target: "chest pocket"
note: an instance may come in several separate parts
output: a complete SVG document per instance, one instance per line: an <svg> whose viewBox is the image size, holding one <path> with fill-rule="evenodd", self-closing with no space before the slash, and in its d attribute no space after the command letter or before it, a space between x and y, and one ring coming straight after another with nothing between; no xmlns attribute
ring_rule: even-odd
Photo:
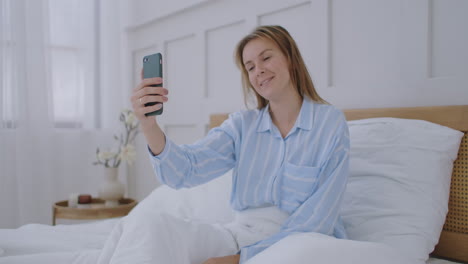
<svg viewBox="0 0 468 264"><path fill-rule="evenodd" d="M306 200L316 189L319 181L318 178L320 171L320 167L299 166L289 163L285 163L283 172L282 177L282 185L281 189L282 197L287 197L289 196L288 200L293 200L296 202L302 202Z"/></svg>

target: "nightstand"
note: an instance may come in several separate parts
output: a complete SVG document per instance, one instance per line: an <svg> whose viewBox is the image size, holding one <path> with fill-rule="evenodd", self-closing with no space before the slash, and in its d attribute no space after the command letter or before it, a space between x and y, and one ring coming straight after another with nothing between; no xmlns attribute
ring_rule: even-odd
<svg viewBox="0 0 468 264"><path fill-rule="evenodd" d="M92 201L87 208L76 208L68 207L68 201L62 201L56 202L53 206L53 214L52 225L56 225L56 219L72 219L81 220L102 219L118 217L125 216L137 205L137 201L129 198L124 198L119 201L119 205L115 207L106 207L103 200L97 198L93 198Z"/></svg>

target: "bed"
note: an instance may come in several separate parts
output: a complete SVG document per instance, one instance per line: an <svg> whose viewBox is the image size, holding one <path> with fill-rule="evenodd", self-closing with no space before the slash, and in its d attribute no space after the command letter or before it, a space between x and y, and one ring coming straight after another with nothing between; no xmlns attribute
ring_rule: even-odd
<svg viewBox="0 0 468 264"><path fill-rule="evenodd" d="M447 263L468 263L468 106L449 106L344 110L350 128L351 146L351 172L342 212L343 217L350 239L342 240L311 233L293 235L282 240L248 261L248 264L271 263L382 263L446 264ZM194 188L176 191L164 186L157 188L125 217L105 220L82 224L52 226L31 224L15 229L0 229L0 263L126 263L121 259L112 258L117 249L112 245L123 239L122 230L126 228L134 235L128 239L139 239L138 232L142 232L140 219L150 219L162 213L214 223L227 223L233 219L234 213L229 209L230 172L211 182ZM210 127L218 126L227 118L228 114L215 114L210 117ZM137 252L126 256L127 260L141 258L144 252Z"/></svg>

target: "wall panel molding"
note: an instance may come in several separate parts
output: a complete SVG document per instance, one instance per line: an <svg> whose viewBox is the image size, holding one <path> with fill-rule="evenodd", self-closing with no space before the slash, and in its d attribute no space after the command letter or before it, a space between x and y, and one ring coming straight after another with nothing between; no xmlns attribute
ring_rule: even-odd
<svg viewBox="0 0 468 264"><path fill-rule="evenodd" d="M196 35L194 32L193 34L189 34L180 36L173 38L164 40L163 43L163 72L164 80L166 84L170 82L170 80L165 73L166 69L168 69L168 64L167 59L169 46L175 44L175 43L185 41L196 37Z"/></svg>
<svg viewBox="0 0 468 264"><path fill-rule="evenodd" d="M172 12L151 18L146 21L134 24L126 27L124 31L130 32L134 32L146 28L153 26L153 25L161 23L170 18L175 16L182 15L191 11L194 10L203 8L218 0L203 0L180 9L172 11Z"/></svg>
<svg viewBox="0 0 468 264"><path fill-rule="evenodd" d="M466 75L468 71L468 31L466 31L468 7L468 1L464 0L453 0L449 1L437 0L427 0L427 13L428 19L427 23L428 31L428 75L428 79L441 78L458 78Z"/></svg>
<svg viewBox="0 0 468 264"><path fill-rule="evenodd" d="M278 13L284 12L293 9L306 6L311 4L311 1L306 1L299 3L285 6L281 8L270 11L265 12L257 15L257 21L260 22L261 22L262 17L264 17L274 15ZM259 25L262 23L258 23Z"/></svg>
<svg viewBox="0 0 468 264"><path fill-rule="evenodd" d="M433 29L434 9L433 11L434 5L434 0L427 0L427 32L426 46L427 50L427 63L426 67L427 71L427 78L430 79L434 77L433 74L433 62L434 58L433 35Z"/></svg>
<svg viewBox="0 0 468 264"><path fill-rule="evenodd" d="M163 124L184 123L190 123L197 119L197 117L200 113L200 109L199 104L202 97L203 63L201 48L201 37L195 33L164 40L164 49L163 67L164 85L169 91L169 101L164 107L164 113L159 119Z"/></svg>
<svg viewBox="0 0 468 264"><path fill-rule="evenodd" d="M213 27L205 29L205 33L207 33L215 31L220 30L231 27L231 26L235 26L246 22L246 19L241 19L237 20Z"/></svg>
<svg viewBox="0 0 468 264"><path fill-rule="evenodd" d="M327 1L327 5L326 32L327 36L326 40L327 44L326 43L327 55L327 79L326 77L327 83L327 87L331 87L334 86L333 73L333 65L334 57L333 48L332 48L334 44L333 33L333 25L334 27L333 20L333 0L324 0Z"/></svg>
<svg viewBox="0 0 468 264"><path fill-rule="evenodd" d="M168 44L170 44L174 42L181 41L191 38L195 37L197 35L194 33L190 34L188 34L184 35L169 39L165 40L164 39L164 44L165 48Z"/></svg>
<svg viewBox="0 0 468 264"><path fill-rule="evenodd" d="M235 21L231 22L211 28L205 30L204 35L204 48L205 58L206 62L204 66L204 97L206 98L210 97L210 90L214 87L210 87L210 83L209 80L210 76L209 67L210 67L208 63L210 60L210 51L212 50L210 47L210 35L219 32L232 29L245 23L247 23L245 19Z"/></svg>
<svg viewBox="0 0 468 264"><path fill-rule="evenodd" d="M165 124L163 127L164 131L170 139L174 141L177 144L188 144L192 143L198 139L198 129L196 124Z"/></svg>

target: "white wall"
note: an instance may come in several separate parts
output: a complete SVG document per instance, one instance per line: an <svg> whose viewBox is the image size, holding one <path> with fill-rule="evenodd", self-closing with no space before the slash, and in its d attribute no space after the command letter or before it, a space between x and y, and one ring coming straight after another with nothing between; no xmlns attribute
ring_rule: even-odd
<svg viewBox="0 0 468 264"><path fill-rule="evenodd" d="M168 136L178 143L189 143L205 134L209 114L235 111L243 107L239 72L234 65L233 56L234 46L240 38L250 32L255 26L263 24L279 24L287 28L298 43L319 93L328 101L342 109L348 108L422 106L468 104L468 99L468 24L468 1L462 0L340 0L253 0L180 1L176 2L162 1L122 0L128 9L122 53L124 65L124 85L133 86L138 82L142 56L154 52L163 52L165 85L170 91L170 97L160 121ZM133 171L132 194L141 200L156 184L146 157L139 161ZM144 142L140 137L139 147L140 157L145 155Z"/></svg>

